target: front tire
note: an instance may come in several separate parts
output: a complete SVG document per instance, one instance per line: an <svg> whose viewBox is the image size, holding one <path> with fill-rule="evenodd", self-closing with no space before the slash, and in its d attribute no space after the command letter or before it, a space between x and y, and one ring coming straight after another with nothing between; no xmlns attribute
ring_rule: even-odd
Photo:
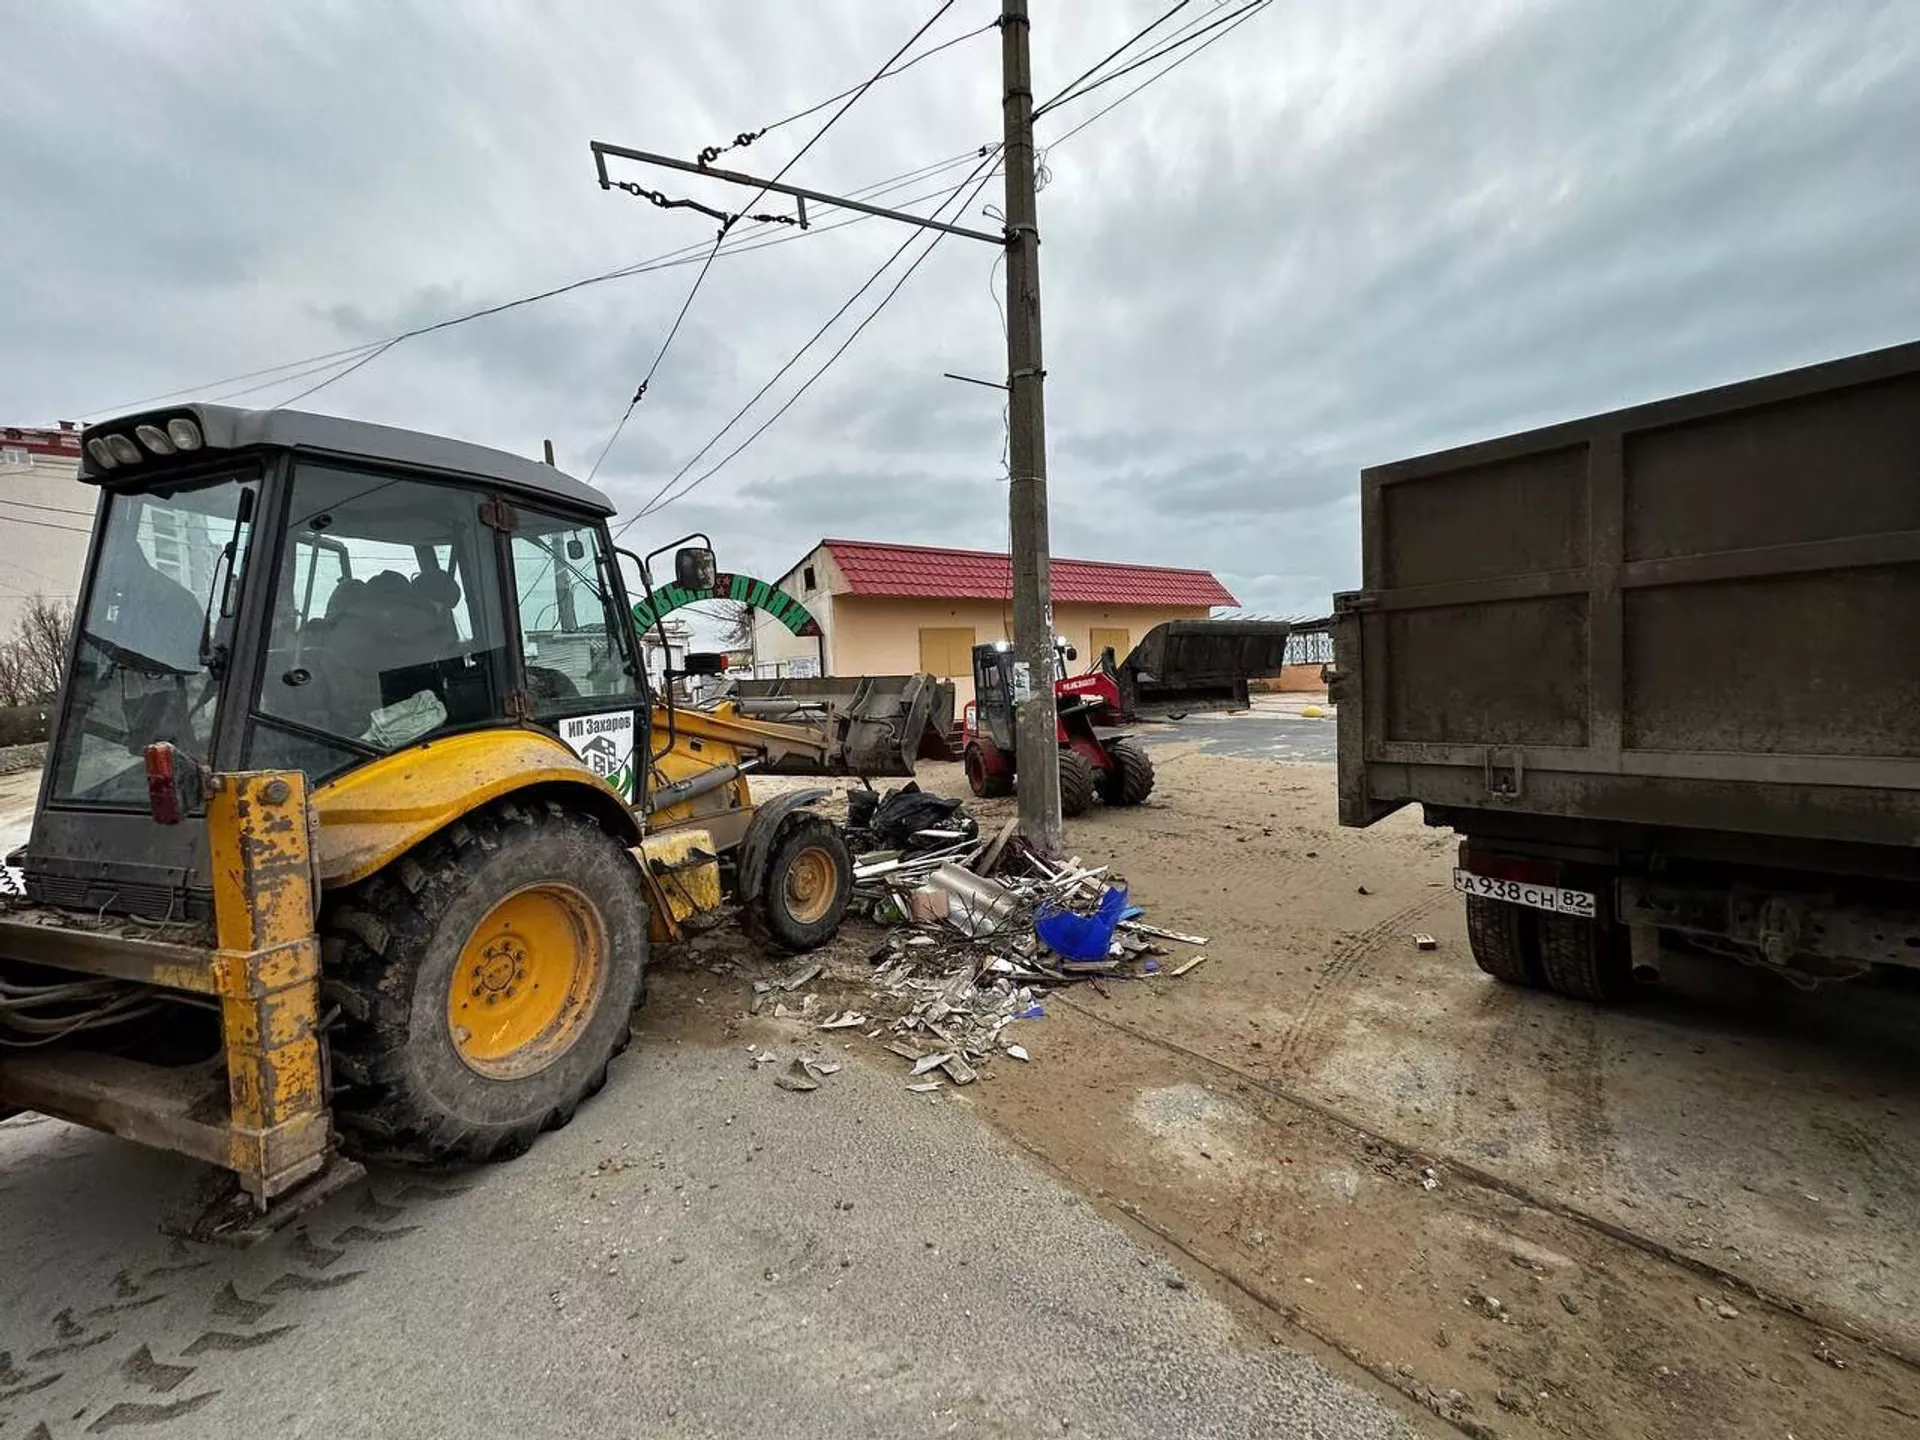
<svg viewBox="0 0 1920 1440"><path fill-rule="evenodd" d="M1117 740L1106 746L1112 767L1099 775L1099 793L1103 802L1111 806L1135 806L1143 803L1154 789L1155 775L1151 759L1143 749L1129 741Z"/></svg>
<svg viewBox="0 0 1920 1440"><path fill-rule="evenodd" d="M1061 810L1063 817L1073 817L1085 813L1092 805L1095 794L1095 772L1090 762L1079 751L1063 747L1059 752L1059 774L1061 798Z"/></svg>
<svg viewBox="0 0 1920 1440"><path fill-rule="evenodd" d="M761 889L747 912L750 927L758 937L788 951L803 952L816 948L837 933L849 901L853 882L853 859L841 831L819 815L803 814L789 821L769 858Z"/></svg>
<svg viewBox="0 0 1920 1440"><path fill-rule="evenodd" d="M362 1158L433 1163L486 1161L523 1154L542 1131L567 1124L580 1102L604 1086L610 1060L626 1047L647 961L648 914L637 869L625 846L590 819L550 803L507 800L457 822L371 878L329 900L322 915L324 1000L340 1012L328 1039L338 1090L333 1107L349 1151Z"/></svg>

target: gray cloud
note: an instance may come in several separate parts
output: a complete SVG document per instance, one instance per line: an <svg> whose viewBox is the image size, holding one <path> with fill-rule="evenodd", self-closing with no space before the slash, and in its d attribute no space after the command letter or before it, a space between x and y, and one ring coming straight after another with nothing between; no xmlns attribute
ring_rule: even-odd
<svg viewBox="0 0 1920 1440"><path fill-rule="evenodd" d="M1920 333L1920 191L1920 13L1897 0L1815 7L1714 0L1683 7L1533 0L1456 7L1388 0L1372 7L1278 6L1080 135L1058 138L1127 86L1122 81L1042 122L1051 182L1042 197L1054 545L1057 553L1207 565L1255 610L1317 610L1358 576L1357 477L1362 465L1905 339ZM733 3L236 7L207 0L0 2L12 47L65 61L17 68L0 98L0 177L12 198L1 269L13 343L0 358L8 422L36 423L349 344L712 238L709 222L598 190L585 147L593 137L686 154L857 82L931 7ZM987 247L952 239L793 410L729 467L628 537L706 528L733 567L777 574L824 532L993 547L1006 541L999 398L940 372L997 377L1005 367ZM532 452L547 437L584 474L656 352L693 275L685 266L613 282L402 345L308 404ZM902 239L895 226L869 221L718 261L667 360L598 478L624 507L644 503ZM967 150L998 133L996 42L984 35L873 91L795 172L825 189L848 188ZM1043 6L1035 35L1041 91L1065 80L1164 6ZM728 162L770 174L817 121L777 130ZM936 33L956 34L991 17L992 0L964 0ZM319 376L241 398L270 404Z"/></svg>

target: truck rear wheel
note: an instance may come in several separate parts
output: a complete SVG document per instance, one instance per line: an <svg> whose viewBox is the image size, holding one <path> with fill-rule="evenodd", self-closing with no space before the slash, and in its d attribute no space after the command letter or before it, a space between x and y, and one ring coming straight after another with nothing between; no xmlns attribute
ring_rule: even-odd
<svg viewBox="0 0 1920 1440"><path fill-rule="evenodd" d="M1485 897L1467 895L1465 899L1469 945L1476 963L1483 972L1507 984L1538 988L1543 982L1533 916L1521 907Z"/></svg>
<svg viewBox="0 0 1920 1440"><path fill-rule="evenodd" d="M1068 817L1081 815L1091 807L1095 793L1095 772L1092 765L1079 751L1063 747L1059 752L1059 773L1062 815Z"/></svg>
<svg viewBox="0 0 1920 1440"><path fill-rule="evenodd" d="M1145 750L1129 741L1119 740L1106 746L1112 766L1097 777L1100 799L1109 806L1134 806L1143 803L1153 791L1155 776L1152 762Z"/></svg>
<svg viewBox="0 0 1920 1440"><path fill-rule="evenodd" d="M1603 919L1590 919L1544 912L1537 917L1542 975L1548 987L1565 996L1602 1004L1615 1003L1628 997L1632 987L1631 960L1621 927Z"/></svg>
<svg viewBox="0 0 1920 1440"><path fill-rule="evenodd" d="M328 903L323 914L323 1001L339 1010L330 1038L338 1120L349 1149L360 1157L419 1162L482 1161L519 1155L542 1132L568 1123L580 1102L604 1086L609 1061L626 1047L647 959L648 914L637 869L625 846L590 819L549 804L508 800L465 819Z"/></svg>

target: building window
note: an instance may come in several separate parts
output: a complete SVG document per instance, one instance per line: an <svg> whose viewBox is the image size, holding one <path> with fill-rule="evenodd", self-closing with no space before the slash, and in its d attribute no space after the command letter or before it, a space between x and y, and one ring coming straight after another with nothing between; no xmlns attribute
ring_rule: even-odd
<svg viewBox="0 0 1920 1440"><path fill-rule="evenodd" d="M970 680L972 675L972 652L975 642L975 630L971 627L926 627L920 629L920 670L938 678Z"/></svg>
<svg viewBox="0 0 1920 1440"><path fill-rule="evenodd" d="M12 466L27 466L31 464L30 454L25 448L7 447L0 451L0 459L6 464Z"/></svg>
<svg viewBox="0 0 1920 1440"><path fill-rule="evenodd" d="M1113 648L1116 661L1124 660L1131 650L1130 632L1123 628L1092 627L1089 632L1091 659L1097 661L1104 648Z"/></svg>
<svg viewBox="0 0 1920 1440"><path fill-rule="evenodd" d="M803 594L812 594L818 589L814 566L808 565L803 568Z"/></svg>

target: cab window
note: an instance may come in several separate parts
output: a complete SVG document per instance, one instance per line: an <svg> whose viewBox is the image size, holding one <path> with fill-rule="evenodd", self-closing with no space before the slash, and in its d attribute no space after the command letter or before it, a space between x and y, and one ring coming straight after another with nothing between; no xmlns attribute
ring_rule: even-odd
<svg viewBox="0 0 1920 1440"><path fill-rule="evenodd" d="M607 580L608 570L599 527L520 508L510 546L527 684L537 713L557 713L612 696L631 701L638 691L632 668L632 620L621 609Z"/></svg>
<svg viewBox="0 0 1920 1440"><path fill-rule="evenodd" d="M252 764L295 766L323 776L372 754L402 748L438 731L495 720L503 715L504 642L488 617L499 614L494 535L479 520L478 499L470 493L425 482L321 465L304 465L296 472L273 606L273 632L260 683Z"/></svg>

